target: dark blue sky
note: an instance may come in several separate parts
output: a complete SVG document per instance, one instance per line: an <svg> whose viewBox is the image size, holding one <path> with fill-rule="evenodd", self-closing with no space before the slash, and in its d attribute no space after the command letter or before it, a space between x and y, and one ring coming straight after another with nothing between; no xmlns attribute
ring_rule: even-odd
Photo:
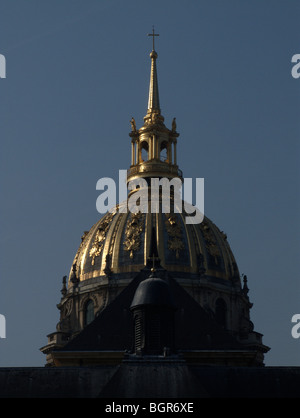
<svg viewBox="0 0 300 418"><path fill-rule="evenodd" d="M299 32L300 4L298 0L209 0L203 1L145 0L50 0L0 0L0 53L6 56L8 78L0 80L0 164L1 216L0 313L6 315L7 339L0 339L0 366L44 366L45 359L38 349L47 343L46 335L54 331L60 315L55 305L60 301L61 278L68 273L84 230L88 230L100 217L96 210L96 181L102 177L117 178L119 169L127 169L130 164L130 120L133 115L139 128L147 109L151 40L147 36L154 24L160 36L156 43L158 75L161 108L168 128L175 115L180 136L178 140L178 163L185 177L205 177L205 214L227 234L241 273L248 275L249 296L254 305L250 314L256 330L264 335L264 343L272 348L266 356L266 365L300 365L300 341L291 337L291 315L300 312L299 258L300 240L299 209L300 174L299 123L300 80L291 77L292 55L300 53Z"/></svg>

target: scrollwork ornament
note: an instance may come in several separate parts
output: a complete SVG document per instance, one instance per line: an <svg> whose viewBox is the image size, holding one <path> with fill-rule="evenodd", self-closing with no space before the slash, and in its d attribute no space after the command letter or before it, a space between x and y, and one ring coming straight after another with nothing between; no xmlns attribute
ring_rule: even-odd
<svg viewBox="0 0 300 418"><path fill-rule="evenodd" d="M74 300L70 299L66 302L65 307L65 317L69 315L70 315L71 312L73 308L73 301Z"/></svg>
<svg viewBox="0 0 300 418"><path fill-rule="evenodd" d="M93 244L89 252L89 255L92 259L91 264L94 265L95 263L95 258L101 255L103 249L106 236L112 220L115 213L110 213L100 224L96 232Z"/></svg>
<svg viewBox="0 0 300 418"><path fill-rule="evenodd" d="M169 238L168 243L168 247L170 250L175 252L177 260L179 258L180 252L180 251L184 249L184 244L182 238L182 228L175 215L173 214L166 214L167 219L166 219L165 223L167 232L168 232Z"/></svg>
<svg viewBox="0 0 300 418"><path fill-rule="evenodd" d="M140 246L141 241L141 237L140 236L143 230L144 217L142 213L138 212L139 213L132 214L126 225L125 232L124 249L129 252L130 259L134 257L134 252L138 250Z"/></svg>
<svg viewBox="0 0 300 418"><path fill-rule="evenodd" d="M220 250L217 244L217 242L215 236L212 231L209 225L205 222L203 222L202 225L202 229L206 247L207 251L211 254L212 257L214 257L215 263L218 264L218 258L221 254L220 255Z"/></svg>

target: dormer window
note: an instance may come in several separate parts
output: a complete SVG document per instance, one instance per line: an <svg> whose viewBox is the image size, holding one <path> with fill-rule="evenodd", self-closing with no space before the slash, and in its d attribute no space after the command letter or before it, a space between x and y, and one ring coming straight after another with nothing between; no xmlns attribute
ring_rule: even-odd
<svg viewBox="0 0 300 418"><path fill-rule="evenodd" d="M88 300L88 301L85 306L84 315L84 324L85 326L89 324L93 321L95 316L94 313L94 303L92 300Z"/></svg>

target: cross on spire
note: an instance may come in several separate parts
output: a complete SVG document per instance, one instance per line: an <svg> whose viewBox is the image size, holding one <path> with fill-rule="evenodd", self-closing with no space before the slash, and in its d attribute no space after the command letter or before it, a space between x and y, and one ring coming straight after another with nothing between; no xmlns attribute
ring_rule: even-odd
<svg viewBox="0 0 300 418"><path fill-rule="evenodd" d="M155 36L159 36L159 34L155 34L154 30L154 26L153 25L152 34L148 34L148 36L152 36L153 42L153 52L155 49L155 45L154 41L155 37L154 39Z"/></svg>

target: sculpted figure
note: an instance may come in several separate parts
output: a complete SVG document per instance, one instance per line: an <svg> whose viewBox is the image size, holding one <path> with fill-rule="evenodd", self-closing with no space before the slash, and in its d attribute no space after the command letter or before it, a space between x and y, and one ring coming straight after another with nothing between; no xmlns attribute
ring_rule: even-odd
<svg viewBox="0 0 300 418"><path fill-rule="evenodd" d="M131 128L134 133L136 130L136 123L134 118L132 117L130 122L131 124Z"/></svg>
<svg viewBox="0 0 300 418"><path fill-rule="evenodd" d="M172 123L172 130L173 132L176 131L176 119L174 116Z"/></svg>

